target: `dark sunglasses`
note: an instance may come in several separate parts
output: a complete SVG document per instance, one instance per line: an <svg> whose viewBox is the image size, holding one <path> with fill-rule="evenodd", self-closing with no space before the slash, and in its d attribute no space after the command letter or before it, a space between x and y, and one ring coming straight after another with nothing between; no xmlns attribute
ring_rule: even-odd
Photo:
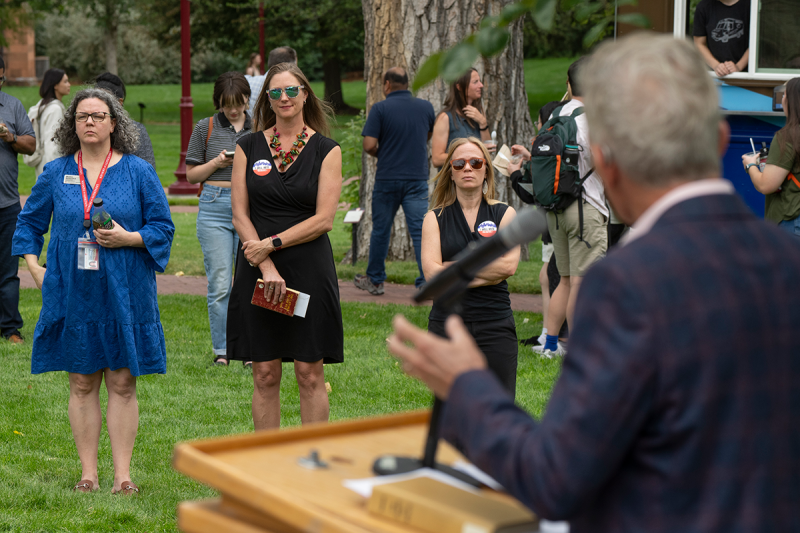
<svg viewBox="0 0 800 533"><path fill-rule="evenodd" d="M268 95L271 100L280 100L283 91L285 92L288 98L296 98L298 95L301 89L305 89L303 85L297 86L291 86L283 88L275 88L267 90Z"/></svg>
<svg viewBox="0 0 800 533"><path fill-rule="evenodd" d="M481 158L472 158L468 160L462 159L451 160L451 164L452 168L459 171L464 169L468 162L470 166L473 170L478 170L482 168L485 162L485 160Z"/></svg>

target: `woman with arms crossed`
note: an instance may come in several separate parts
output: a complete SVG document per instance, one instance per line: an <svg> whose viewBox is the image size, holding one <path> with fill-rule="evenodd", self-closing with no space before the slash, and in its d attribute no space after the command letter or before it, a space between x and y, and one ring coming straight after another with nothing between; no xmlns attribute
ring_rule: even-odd
<svg viewBox="0 0 800 533"><path fill-rule="evenodd" d="M151 164L130 154L136 149L139 134L117 99L105 90L93 88L77 92L54 136L61 153L68 154L47 165L20 214L14 236L12 254L23 256L35 281L42 292L42 310L33 337L32 374L61 370L69 373L69 419L82 468L81 479L73 490L88 492L99 489L98 449L102 420L99 391L104 378L108 393L107 422L114 467L112 493L135 494L140 489L131 482L130 464L139 418L135 379L141 375L166 372L165 342L158 309L155 271L163 272L169 258L174 228L162 186ZM112 229L91 229L92 200L100 194L104 209L114 217ZM37 263L52 216L46 270ZM100 246L92 252L78 244L86 237Z"/></svg>
<svg viewBox="0 0 800 533"><path fill-rule="evenodd" d="M437 176L431 199L432 210L426 214L423 224L421 255L425 278L429 280L452 263L454 258L470 244L491 237L500 229L508 225L516 214L513 208L494 199L494 172L488 152L479 138L456 139L451 145L442 169ZM520 248L516 247L484 268L473 281L462 300L459 314L487 360L488 365L511 395L515 395L518 346L514 321L506 279L516 272L520 255ZM428 331L445 338L445 322L451 311L444 308L435 301L429 316Z"/></svg>
<svg viewBox="0 0 800 533"><path fill-rule="evenodd" d="M483 111L481 99L483 86L478 72L473 68L452 84L443 109L436 119L433 130L431 156L433 165L440 168L446 159L450 145L454 139L473 137L477 138L485 142L491 139L488 123Z"/></svg>
<svg viewBox="0 0 800 533"><path fill-rule="evenodd" d="M800 238L800 78L793 78L787 82L786 88L782 101L784 113L787 117L786 125L775 134L770 146L770 151L764 171L760 171L758 164L758 155L742 156L743 164L756 189L765 195L765 218Z"/></svg>
<svg viewBox="0 0 800 533"><path fill-rule="evenodd" d="M232 175L232 198L233 222L242 242L236 258L236 270L228 313L228 358L253 361L254 388L252 410L255 430L280 426L280 386L283 362L293 362L300 393L300 410L302 423L327 421L329 414L328 398L324 383L323 363L343 362L343 331L337 279L330 242L327 233L331 230L341 190L341 148L327 136L330 108L313 93L306 78L296 65L282 62L269 70L255 110L255 132L238 141ZM311 295L305 317L288 316L253 305L251 300L258 278L264 279L264 296L274 303L283 302L288 288Z"/></svg>

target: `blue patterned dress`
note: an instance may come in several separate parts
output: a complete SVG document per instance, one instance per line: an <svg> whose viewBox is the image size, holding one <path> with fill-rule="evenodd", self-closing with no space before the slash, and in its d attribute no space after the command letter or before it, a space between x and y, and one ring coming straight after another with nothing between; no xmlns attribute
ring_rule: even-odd
<svg viewBox="0 0 800 533"><path fill-rule="evenodd" d="M99 271L77 269L77 240L84 234L82 198L80 184L65 184L64 175L78 175L77 163L71 155L54 160L46 165L18 219L12 250L13 255L40 254L52 215L51 235L47 253L47 267L42 289L42 307L33 340L32 374L54 371L91 374L105 368L113 370L128 368L133 376L166 372L166 354L164 336L157 303L156 271L163 272L169 258L174 229L163 188L151 165L134 155L124 155L118 163L109 167L98 194L104 201L104 209L126 230L140 233L146 247L99 248ZM93 192L87 181L87 197Z"/></svg>

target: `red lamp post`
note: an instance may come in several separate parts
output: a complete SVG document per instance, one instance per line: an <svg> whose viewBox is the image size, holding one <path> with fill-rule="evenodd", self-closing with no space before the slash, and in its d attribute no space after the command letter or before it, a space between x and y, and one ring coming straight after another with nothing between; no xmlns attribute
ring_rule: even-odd
<svg viewBox="0 0 800 533"><path fill-rule="evenodd" d="M179 164L177 169L174 173L177 179L168 189L169 194L180 195L196 194L200 185L189 183L186 178L186 154L193 127L191 84L190 19L190 5L189 0L181 0L181 65L182 95L180 103L181 125L181 148Z"/></svg>

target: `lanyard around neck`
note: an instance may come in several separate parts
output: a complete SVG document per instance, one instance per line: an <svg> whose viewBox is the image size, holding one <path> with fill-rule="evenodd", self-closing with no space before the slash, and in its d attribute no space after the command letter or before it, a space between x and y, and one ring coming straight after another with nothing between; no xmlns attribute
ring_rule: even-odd
<svg viewBox="0 0 800 533"><path fill-rule="evenodd" d="M109 165L114 151L110 148L97 179L91 195L87 200L87 189L84 176L82 160L82 151L78 151L78 169L83 203L84 211L84 221L88 221L90 218L90 213L93 202L98 192Z"/></svg>

